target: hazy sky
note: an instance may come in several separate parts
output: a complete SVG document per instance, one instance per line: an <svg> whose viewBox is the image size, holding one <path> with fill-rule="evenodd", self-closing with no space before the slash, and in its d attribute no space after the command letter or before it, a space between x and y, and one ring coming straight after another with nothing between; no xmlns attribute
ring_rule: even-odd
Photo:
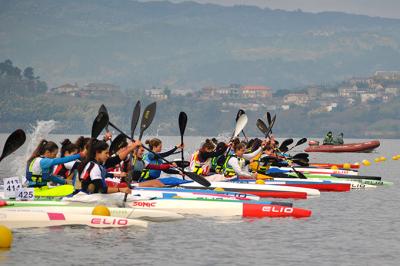
<svg viewBox="0 0 400 266"><path fill-rule="evenodd" d="M272 9L279 9L292 10L299 9L310 12L333 11L340 11L348 13L363 14L371 16L375 16L395 18L400 18L400 0L191 0L200 3L211 3L223 5L233 5L238 4L253 5L261 7L268 7ZM168 0L171 2L183 2L186 0ZM151 0L140 0L143 1L153 1Z"/></svg>

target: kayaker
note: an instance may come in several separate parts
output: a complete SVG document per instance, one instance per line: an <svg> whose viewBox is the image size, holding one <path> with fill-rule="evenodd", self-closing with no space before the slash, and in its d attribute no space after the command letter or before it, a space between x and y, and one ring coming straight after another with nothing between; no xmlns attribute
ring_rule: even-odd
<svg viewBox="0 0 400 266"><path fill-rule="evenodd" d="M190 160L190 170L195 173L199 175L207 176L210 181L217 181L221 179L225 179L223 175L216 174L211 175L212 159L217 158L225 153L227 146L223 142L216 146L212 140L206 138L206 141L202 144L200 149L194 152Z"/></svg>
<svg viewBox="0 0 400 266"><path fill-rule="evenodd" d="M47 185L50 181L54 183L63 185L68 182L64 179L53 174L53 167L56 165L67 163L81 158L85 153L76 154L60 158L56 158L58 151L58 147L56 143L49 141L43 139L39 144L30 157L27 162L26 177L28 183L28 187L42 187Z"/></svg>
<svg viewBox="0 0 400 266"><path fill-rule="evenodd" d="M82 152L86 150L87 150L87 145L91 139L87 137L81 136L76 140L75 145L79 146L78 147L80 152Z"/></svg>
<svg viewBox="0 0 400 266"><path fill-rule="evenodd" d="M55 175L61 177L65 179L69 179L69 180L73 179L73 173L80 163L80 160L76 159L78 160L70 161L70 162L57 165L58 166L54 168L53 175ZM79 148L76 144L72 143L69 139L65 139L61 144L60 155L61 158L68 156L74 155L79 153Z"/></svg>
<svg viewBox="0 0 400 266"><path fill-rule="evenodd" d="M163 187L164 185L162 182L156 179L148 179L151 170L166 171L177 166L175 163L171 164L167 164L163 163L159 164L151 164L144 160L143 161L143 157L145 150L143 146L139 146L134 152L134 156L132 160L132 180L137 182L139 187Z"/></svg>
<svg viewBox="0 0 400 266"><path fill-rule="evenodd" d="M81 165L79 169L82 191L88 193L100 193L107 194L121 192L128 193L128 194L132 191L127 187L122 188L116 187L108 187L105 181L107 173L106 168L118 164L121 160L125 159L128 154L141 144L140 141L137 141L128 145L129 148L119 154L118 156L112 157L109 156L109 145L105 141L101 141L94 139L89 142L88 156Z"/></svg>
<svg viewBox="0 0 400 266"><path fill-rule="evenodd" d="M148 140L145 142L154 153L149 153L151 152L146 153L143 158L146 163L155 165L159 165L163 163L163 162L160 157L167 157L173 154L176 150L184 148L184 144L180 144L176 146L170 150L166 152L161 153L162 148L162 144L161 140L157 138L152 138L154 139ZM156 179L160 177L161 173L161 170L150 169L147 179L146 180ZM175 170L170 173L177 174ZM168 169L167 172L168 174Z"/></svg>
<svg viewBox="0 0 400 266"><path fill-rule="evenodd" d="M235 175L238 177L257 178L257 172L250 173L247 169L246 160L250 160L257 155L262 152L263 146L258 148L257 150L251 153L246 153L246 145L243 143L239 143L234 146L234 154L228 154L223 167L223 172L226 177L234 177ZM266 145L264 141L262 145Z"/></svg>
<svg viewBox="0 0 400 266"><path fill-rule="evenodd" d="M326 135L323 141L323 145L333 145L334 139L333 140L333 135L331 131L329 131Z"/></svg>

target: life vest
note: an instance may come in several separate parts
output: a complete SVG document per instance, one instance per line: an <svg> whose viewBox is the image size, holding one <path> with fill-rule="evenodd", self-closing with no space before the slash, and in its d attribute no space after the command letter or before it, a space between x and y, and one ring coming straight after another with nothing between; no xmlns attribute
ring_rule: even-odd
<svg viewBox="0 0 400 266"><path fill-rule="evenodd" d="M190 167L191 171L199 175L203 175L205 176L209 175L211 167L212 162L212 158L209 158L205 161L204 162L200 161L199 155L200 151L196 151L192 156L190 162Z"/></svg>
<svg viewBox="0 0 400 266"><path fill-rule="evenodd" d="M94 161L90 161L92 162L89 162L89 167L84 171L80 177L82 191L87 192L88 192L89 186L92 182L93 181L90 177L91 172L96 164L99 168L101 173L101 178L96 180L101 180L102 184L102 188L103 190L108 187L107 186L105 179L107 174L106 170L103 166L98 163ZM96 193L100 192L95 190L94 192L90 192L92 193Z"/></svg>
<svg viewBox="0 0 400 266"><path fill-rule="evenodd" d="M144 171L148 171L148 175L147 173L143 174L146 176L142 179L155 179L161 176L161 170L149 169L143 169ZM146 153L143 158L142 160L147 162L149 164L159 165L162 164L162 160L158 158L158 156L154 154L151 155L155 157L152 159L150 159L149 156L150 153Z"/></svg>
<svg viewBox="0 0 400 266"><path fill-rule="evenodd" d="M243 158L239 158L234 154L228 154L226 158L224 163L222 167L223 168L223 172L226 177L232 177L236 175L236 173L232 167L230 166L228 162L229 162L230 158L234 157L238 159L240 168L243 168L245 165L245 159Z"/></svg>
<svg viewBox="0 0 400 266"><path fill-rule="evenodd" d="M143 159L139 159L135 156L132 160L132 165L133 167L132 172L132 176L133 180L140 182L144 180L148 180L150 177L150 173L149 169L145 168L145 163Z"/></svg>
<svg viewBox="0 0 400 266"><path fill-rule="evenodd" d="M265 172L269 169L270 165L267 164L267 165L260 163L260 160L262 153L260 153L253 157L249 165L249 168L253 171L260 173L267 173Z"/></svg>
<svg viewBox="0 0 400 266"><path fill-rule="evenodd" d="M60 176L66 179L71 174L69 169L66 168L64 164L60 164L54 169L53 174L59 176Z"/></svg>
<svg viewBox="0 0 400 266"><path fill-rule="evenodd" d="M42 169L40 165L40 161L44 158L40 157L37 157L32 160L27 168L26 173L26 179L30 182L29 186L32 187L39 187L46 186L48 181L49 181L49 172L43 173Z"/></svg>

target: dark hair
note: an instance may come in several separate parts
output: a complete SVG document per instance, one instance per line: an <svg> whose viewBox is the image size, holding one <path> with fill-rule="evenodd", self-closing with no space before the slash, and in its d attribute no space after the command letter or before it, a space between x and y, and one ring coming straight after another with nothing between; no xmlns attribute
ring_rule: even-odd
<svg viewBox="0 0 400 266"><path fill-rule="evenodd" d="M216 138L212 138L211 140L216 146L218 144L218 140Z"/></svg>
<svg viewBox="0 0 400 266"><path fill-rule="evenodd" d="M213 141L209 139L205 139L207 140L202 144L201 149L201 150L210 149L214 150L215 149L215 145Z"/></svg>
<svg viewBox="0 0 400 266"><path fill-rule="evenodd" d="M156 138L152 138L154 139L146 140L145 143L149 145L150 149L154 149L153 148L158 146L162 143L160 139Z"/></svg>
<svg viewBox="0 0 400 266"><path fill-rule="evenodd" d="M38 157L42 155L47 151L53 152L54 151L59 148L55 142L44 140L46 139L42 139L28 160L28 163L30 163L33 159Z"/></svg>
<svg viewBox="0 0 400 266"><path fill-rule="evenodd" d="M87 144L88 144L91 139L91 138L86 137L82 136L81 136L76 140L75 144L79 149L79 151L83 151L86 148L88 148Z"/></svg>
<svg viewBox="0 0 400 266"><path fill-rule="evenodd" d="M87 163L88 163L95 160L96 153L103 152L101 151L108 150L109 146L105 141L95 139L91 139L88 143L88 150L86 158L83 161L78 167L78 171L80 175L83 171L83 170Z"/></svg>
<svg viewBox="0 0 400 266"><path fill-rule="evenodd" d="M233 139L232 143L234 144L232 146L235 151L236 147L235 149L236 146L237 145L240 143L241 143L239 139L240 138L236 138L234 139Z"/></svg>
<svg viewBox="0 0 400 266"><path fill-rule="evenodd" d="M61 143L62 145L60 151L60 157L65 157L65 153L67 152L72 153L74 151L78 151L80 150L78 146L70 141L69 139L66 139L62 142Z"/></svg>
<svg viewBox="0 0 400 266"><path fill-rule="evenodd" d="M236 151L241 149L246 148L246 144L242 142L238 143L238 144L234 146L234 150Z"/></svg>

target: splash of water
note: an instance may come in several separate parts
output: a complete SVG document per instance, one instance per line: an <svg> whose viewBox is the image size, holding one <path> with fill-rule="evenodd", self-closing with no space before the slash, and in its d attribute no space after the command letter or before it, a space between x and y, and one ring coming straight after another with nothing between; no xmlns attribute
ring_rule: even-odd
<svg viewBox="0 0 400 266"><path fill-rule="evenodd" d="M10 169L12 173L15 173L15 176L21 177L25 177L26 167L26 160L28 159L42 139L47 139L51 131L53 131L57 126L58 121L50 120L48 121L37 121L35 125L30 125L31 133L27 135L28 144L26 150L20 155L16 156L14 160L10 164Z"/></svg>

